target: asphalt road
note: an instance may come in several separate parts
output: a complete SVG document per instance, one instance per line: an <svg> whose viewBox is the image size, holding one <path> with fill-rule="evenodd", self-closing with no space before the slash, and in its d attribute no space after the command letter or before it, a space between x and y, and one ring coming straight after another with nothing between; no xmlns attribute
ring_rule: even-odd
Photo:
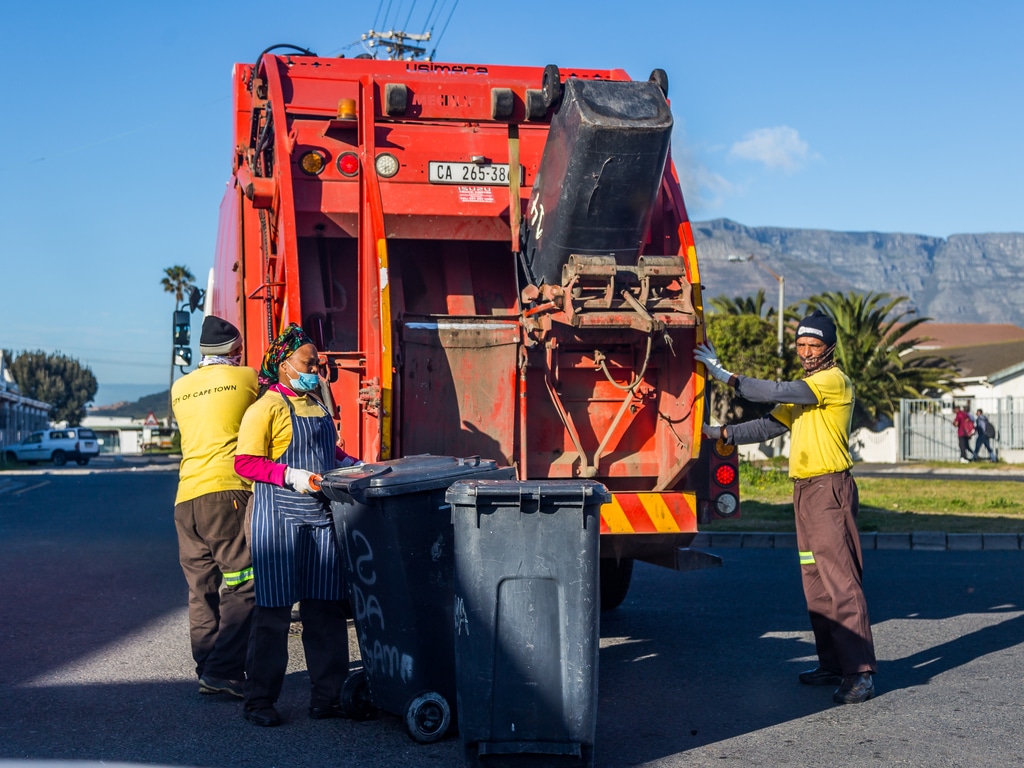
<svg viewBox="0 0 1024 768"><path fill-rule="evenodd" d="M866 586L879 657L878 698L859 706L835 707L829 689L801 687L795 674L812 663L813 652L793 550L723 549L724 568L683 574L638 564L631 593L620 610L602 615L596 765L606 768L625 766L1024 766L1024 706L1020 690L1024 663L1024 552L867 551ZM0 477L0 760L82 760L190 766L461 766L458 738L424 746L411 741L396 716L369 722L311 721L305 716L307 685L299 639L292 637L292 664L280 705L286 724L263 730L242 721L238 700L198 694L188 650L185 585L178 566L171 510L176 477L171 465L86 473L71 469Z"/></svg>

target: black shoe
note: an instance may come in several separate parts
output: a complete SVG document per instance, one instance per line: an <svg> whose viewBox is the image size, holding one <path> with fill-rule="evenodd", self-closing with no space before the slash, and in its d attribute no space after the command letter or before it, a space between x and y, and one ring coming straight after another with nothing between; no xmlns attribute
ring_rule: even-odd
<svg viewBox="0 0 1024 768"><path fill-rule="evenodd" d="M844 678L840 672L824 669L821 666L816 668L799 673L799 682L806 685L832 686L842 684Z"/></svg>
<svg viewBox="0 0 1024 768"><path fill-rule="evenodd" d="M309 717L316 720L341 718L346 719L348 717L340 703L318 706L311 705L308 711Z"/></svg>
<svg viewBox="0 0 1024 768"><path fill-rule="evenodd" d="M841 685L833 694L833 700L838 704L860 703L872 698L875 694L872 674L867 672L844 676Z"/></svg>
<svg viewBox="0 0 1024 768"><path fill-rule="evenodd" d="M208 694L227 693L238 698L243 698L243 691L244 681L222 679L203 674L199 679L199 692L203 694Z"/></svg>
<svg viewBox="0 0 1024 768"><path fill-rule="evenodd" d="M271 727L280 725L282 721L281 717L273 706L266 705L256 709L243 709L243 715L244 719L258 726L265 727Z"/></svg>

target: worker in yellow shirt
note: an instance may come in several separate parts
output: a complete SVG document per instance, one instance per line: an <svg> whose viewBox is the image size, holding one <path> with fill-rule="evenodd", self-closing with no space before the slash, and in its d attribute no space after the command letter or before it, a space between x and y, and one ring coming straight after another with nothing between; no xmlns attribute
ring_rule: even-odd
<svg viewBox="0 0 1024 768"><path fill-rule="evenodd" d="M245 664L254 598L253 570L244 528L246 507L251 497L251 483L234 473L235 448L242 416L257 397L257 375L253 369L241 366L242 339L234 324L209 315L204 319L200 341L201 362L196 370L174 382L171 393L173 413L180 433L182 458L174 514L179 546L179 558L189 589L189 617L191 646L201 694L225 693L242 698Z"/></svg>
<svg viewBox="0 0 1024 768"><path fill-rule="evenodd" d="M833 320L818 310L801 321L796 331L796 349L806 377L794 382L771 382L733 374L722 367L710 342L698 346L694 355L713 377L735 388L740 396L754 402L778 403L768 416L743 423L717 427L704 425L705 436L732 444L758 443L790 431L789 473L794 482L794 509L802 581L819 661L817 668L799 674L800 682L809 685L837 685L832 699L839 704L859 703L874 697L875 650L862 583L862 556L856 518L859 506L857 486L850 472L853 462L848 448L854 405L854 390L850 378L837 367L834 355L837 337Z"/></svg>

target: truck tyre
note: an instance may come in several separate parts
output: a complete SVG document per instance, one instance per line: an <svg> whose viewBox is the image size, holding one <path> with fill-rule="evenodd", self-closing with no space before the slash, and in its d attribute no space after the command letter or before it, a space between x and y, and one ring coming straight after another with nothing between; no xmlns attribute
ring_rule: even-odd
<svg viewBox="0 0 1024 768"><path fill-rule="evenodd" d="M600 589L600 600L601 610L612 610L621 605L627 595L630 585L634 562L633 558L601 558L599 579Z"/></svg>
<svg viewBox="0 0 1024 768"><path fill-rule="evenodd" d="M7 451L5 455L6 461L8 463L13 463L17 461L17 455L12 451Z"/></svg>
<svg viewBox="0 0 1024 768"><path fill-rule="evenodd" d="M451 720L451 712L449 704L441 694L433 691L428 691L417 696L408 704L404 718L407 730L411 738L420 743L430 743L435 742L442 738L448 730Z"/></svg>
<svg viewBox="0 0 1024 768"><path fill-rule="evenodd" d="M67 462L67 457L66 453L62 450L56 450L52 455L52 461L55 466L60 467L65 466Z"/></svg>

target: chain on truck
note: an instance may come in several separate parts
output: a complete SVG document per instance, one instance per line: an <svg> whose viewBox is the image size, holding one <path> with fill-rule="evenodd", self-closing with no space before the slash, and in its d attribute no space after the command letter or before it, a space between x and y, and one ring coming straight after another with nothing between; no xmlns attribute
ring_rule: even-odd
<svg viewBox="0 0 1024 768"><path fill-rule="evenodd" d="M316 341L329 385L327 397L347 452L371 461L420 454L486 457L515 467L520 479L588 478L603 482L614 496L601 510L601 607L616 607L627 595L634 558L681 570L713 564L714 557L688 549L700 522L738 514L736 458L730 447L701 440L706 382L691 353L704 334L700 279L693 237L669 149L672 124L666 73L656 69L648 81L632 81L624 71L316 57L278 47L233 71L233 173L221 206L210 310L244 330L246 364L258 367L269 341L289 322L298 322Z"/></svg>

